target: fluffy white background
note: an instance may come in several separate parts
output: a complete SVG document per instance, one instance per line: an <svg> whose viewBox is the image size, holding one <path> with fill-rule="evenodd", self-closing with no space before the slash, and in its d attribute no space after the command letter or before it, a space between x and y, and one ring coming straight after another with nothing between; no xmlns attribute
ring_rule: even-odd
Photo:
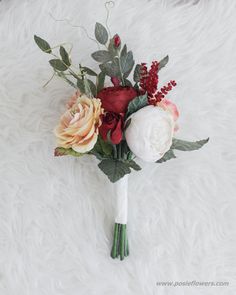
<svg viewBox="0 0 236 295"><path fill-rule="evenodd" d="M75 62L82 62L96 69L96 65L90 57L90 53L96 50L96 44L87 38L83 31L52 19L50 13L57 18L68 18L75 24L83 24L92 36L95 21L104 22L106 17L104 1L60 0L1 0L0 8L0 163L0 295L67 295L154 294L163 295L235 294L235 257L236 135L235 111L236 107L236 1L215 0L185 1L175 1L117 0L110 19L110 28L113 33L118 32L134 53L137 62L159 59L169 53L170 61L167 67L161 71L161 84L176 78L178 85L169 97L176 102L181 112L179 138L192 140L210 137L210 141L202 150L190 153L178 152L178 159L159 165L142 163L143 171L131 175L129 185L129 235L131 256L123 262L111 260L109 256L112 237L114 200L111 194L112 188L108 180L97 168L95 159L87 157L81 159L52 157L55 143L52 131L64 109L65 102L74 90L56 78L45 90L42 86L50 76L50 68L47 62L48 56L40 51L33 42L33 34L37 34L54 44L73 41L74 47L72 55ZM230 281L230 287L156 287L156 281Z"/></svg>

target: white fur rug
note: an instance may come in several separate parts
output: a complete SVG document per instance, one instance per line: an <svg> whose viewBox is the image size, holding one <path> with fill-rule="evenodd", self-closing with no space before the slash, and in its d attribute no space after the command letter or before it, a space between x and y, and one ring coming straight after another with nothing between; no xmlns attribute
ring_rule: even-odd
<svg viewBox="0 0 236 295"><path fill-rule="evenodd" d="M117 32L133 51L137 62L159 59L169 53L170 61L167 67L161 71L161 84L175 78L179 85L168 96L178 105L181 112L179 138L191 140L210 137L210 142L201 150L189 153L179 152L176 159L160 165L141 163L143 171L131 175L129 185L129 236L131 255L123 262L112 260L109 256L112 239L114 201L111 184L96 166L96 160L91 157L75 158L53 158L55 143L52 131L64 109L64 104L74 90L57 78L45 90L41 87L51 75L48 57L37 48L33 40L34 33L53 43L74 42L72 55L75 62L82 62L94 68L95 64L90 57L97 45L87 38L83 30L53 20L50 14L59 19L69 18L73 24L84 25L92 36L96 20L105 23L106 13L103 1L99 0L56 0L1 0L0 8L0 175L0 295L7 295L155 295L200 295L232 295L236 293L235 251L236 245L235 229L236 163L236 44L235 40L236 24L236 1L230 0L171 1L163 0L117 0L109 21L112 32ZM156 284L163 281L200 281L229 282L229 287L164 287Z"/></svg>

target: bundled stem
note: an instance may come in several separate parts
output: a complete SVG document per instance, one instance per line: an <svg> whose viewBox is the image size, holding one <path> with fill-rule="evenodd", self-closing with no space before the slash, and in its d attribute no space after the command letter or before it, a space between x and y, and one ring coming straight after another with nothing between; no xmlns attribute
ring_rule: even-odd
<svg viewBox="0 0 236 295"><path fill-rule="evenodd" d="M121 224L115 223L114 234L113 244L111 253L111 257L114 259L120 257L120 260L122 260L129 255L128 241L127 236L127 229L126 224Z"/></svg>

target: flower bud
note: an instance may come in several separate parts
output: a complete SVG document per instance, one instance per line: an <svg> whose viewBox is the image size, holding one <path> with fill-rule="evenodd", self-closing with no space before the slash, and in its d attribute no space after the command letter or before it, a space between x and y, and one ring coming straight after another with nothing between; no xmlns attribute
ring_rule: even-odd
<svg viewBox="0 0 236 295"><path fill-rule="evenodd" d="M120 46L121 42L121 40L118 34L114 35L113 39L114 43L114 47L118 48Z"/></svg>
<svg viewBox="0 0 236 295"><path fill-rule="evenodd" d="M118 77L111 77L111 81L114 86L116 87L120 85L120 81Z"/></svg>

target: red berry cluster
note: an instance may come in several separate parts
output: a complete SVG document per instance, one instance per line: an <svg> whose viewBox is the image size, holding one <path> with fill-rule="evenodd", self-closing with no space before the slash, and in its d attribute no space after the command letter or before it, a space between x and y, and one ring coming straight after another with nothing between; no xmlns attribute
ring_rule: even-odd
<svg viewBox="0 0 236 295"><path fill-rule="evenodd" d="M157 91L158 79L158 73L157 75L159 65L157 61L153 61L151 67L149 71L147 69L146 63L142 63L141 65L140 72L141 79L140 77L140 86L143 91L147 92L148 96L148 98L152 98L154 93Z"/></svg>
<svg viewBox="0 0 236 295"><path fill-rule="evenodd" d="M177 85L175 81L173 80L172 80L166 85L168 86L163 86L153 97L149 99L149 104L155 105L156 103L161 101L169 91L171 91L173 87L175 87Z"/></svg>
<svg viewBox="0 0 236 295"><path fill-rule="evenodd" d="M147 63L141 63L140 74L140 84L141 92L147 92L149 104L155 105L163 99L168 92L172 90L172 88L176 86L177 85L175 81L171 80L167 85L168 86L164 86L158 91L157 92L158 80L158 68L159 64L157 61L153 61L150 70L148 71L146 64Z"/></svg>

